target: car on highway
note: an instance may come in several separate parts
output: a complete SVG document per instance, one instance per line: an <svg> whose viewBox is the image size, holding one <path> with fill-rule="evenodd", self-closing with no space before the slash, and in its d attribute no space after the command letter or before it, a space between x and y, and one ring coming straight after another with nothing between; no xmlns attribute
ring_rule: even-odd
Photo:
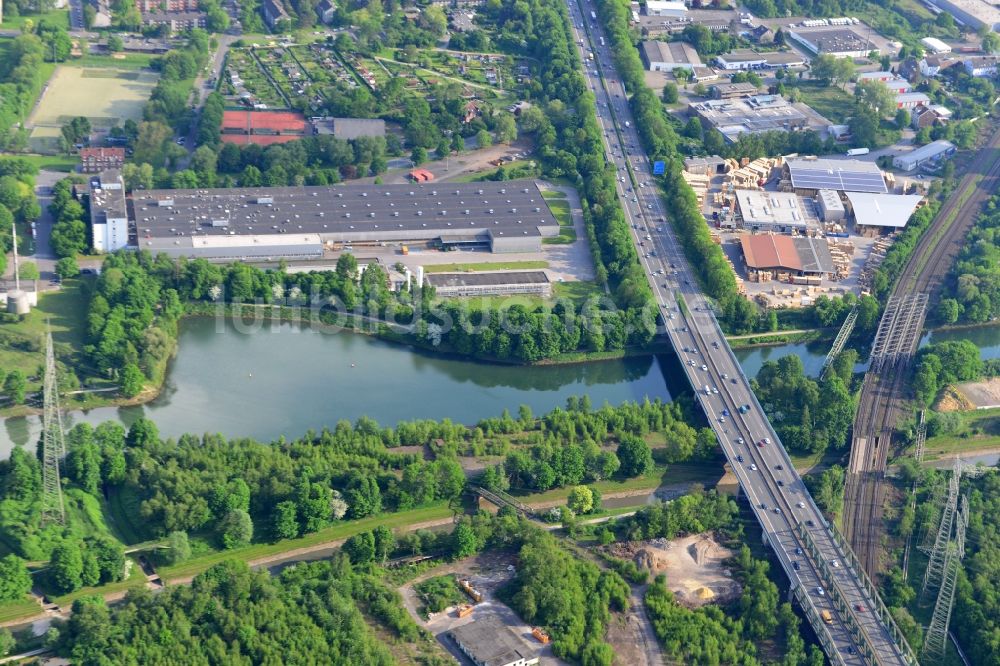
<svg viewBox="0 0 1000 666"><path fill-rule="evenodd" d="M737 438L737 442L742 445L746 443L745 442L744 438L740 436L740 437Z"/></svg>
<svg viewBox="0 0 1000 666"><path fill-rule="evenodd" d="M757 471L758 469L756 465L752 463L749 467L751 471Z"/></svg>
<svg viewBox="0 0 1000 666"><path fill-rule="evenodd" d="M801 509L804 509L806 505L805 504L805 503L801 501L797 503L797 507Z"/></svg>
<svg viewBox="0 0 1000 666"><path fill-rule="evenodd" d="M702 371L706 371L708 370L707 365L702 364L701 369Z"/></svg>
<svg viewBox="0 0 1000 666"><path fill-rule="evenodd" d="M766 510L767 508L767 507L766 503L762 502L759 505L761 509Z"/></svg>
<svg viewBox="0 0 1000 666"><path fill-rule="evenodd" d="M722 411L722 415L725 416L729 416L730 414L728 408L724 408Z"/></svg>
<svg viewBox="0 0 1000 666"><path fill-rule="evenodd" d="M725 423L726 419L726 417L724 416L719 416L718 419L719 423Z"/></svg>
<svg viewBox="0 0 1000 666"><path fill-rule="evenodd" d="M832 559L831 564L834 568L840 568L840 564L838 560L833 560Z"/></svg>
<svg viewBox="0 0 1000 666"><path fill-rule="evenodd" d="M757 446L761 448L765 447L764 440L761 440L757 442Z"/></svg>
<svg viewBox="0 0 1000 666"><path fill-rule="evenodd" d="M771 444L769 437L764 437L763 440L765 444Z"/></svg>
<svg viewBox="0 0 1000 666"><path fill-rule="evenodd" d="M816 526L813 520L809 519L807 519L806 524L806 525L811 528Z"/></svg>
<svg viewBox="0 0 1000 666"><path fill-rule="evenodd" d="M741 463L744 462L744 459L742 455L738 455L737 457L737 461Z"/></svg>
<svg viewBox="0 0 1000 666"><path fill-rule="evenodd" d="M779 487L783 487L784 485L784 481L780 479L777 480L777 484Z"/></svg>
<svg viewBox="0 0 1000 666"><path fill-rule="evenodd" d="M793 569L797 571L799 571L801 568L799 561L793 561Z"/></svg>
<svg viewBox="0 0 1000 666"><path fill-rule="evenodd" d="M866 608L863 604L859 603L855 605L855 610L859 612L866 612Z"/></svg>
<svg viewBox="0 0 1000 666"><path fill-rule="evenodd" d="M817 596L824 597L825 595L825 590L821 587L817 586L815 589L815 594L816 592Z"/></svg>
<svg viewBox="0 0 1000 666"><path fill-rule="evenodd" d="M779 516L782 512L780 508L779 507L775 507L773 511L774 511L775 514L779 514Z"/></svg>
<svg viewBox="0 0 1000 666"><path fill-rule="evenodd" d="M803 549L800 547L796 547L795 552L796 555L802 555L803 553Z"/></svg>
<svg viewBox="0 0 1000 666"><path fill-rule="evenodd" d="M779 464L777 465L776 465L775 469L780 471L784 469L783 466L784 465Z"/></svg>

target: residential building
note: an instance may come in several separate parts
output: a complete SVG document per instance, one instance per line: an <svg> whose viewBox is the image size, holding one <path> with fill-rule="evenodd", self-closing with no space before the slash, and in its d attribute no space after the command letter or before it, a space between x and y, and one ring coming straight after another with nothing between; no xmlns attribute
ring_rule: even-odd
<svg viewBox="0 0 1000 666"><path fill-rule="evenodd" d="M206 24L206 13L199 11L191 11L189 12L155 12L142 14L142 21L144 26L167 26L172 33L183 32L195 28L204 28Z"/></svg>
<svg viewBox="0 0 1000 666"><path fill-rule="evenodd" d="M775 34L773 30L764 24L757 26L750 31L750 38L755 42L762 45L771 45L774 41Z"/></svg>
<svg viewBox="0 0 1000 666"><path fill-rule="evenodd" d="M701 67L702 63L694 47L685 42L643 41L640 46L640 53L648 71L670 71L680 68L691 70L695 67Z"/></svg>
<svg viewBox="0 0 1000 666"><path fill-rule="evenodd" d="M932 165L954 154L957 146L946 140L938 140L904 154L897 156L893 159L893 166L904 171L910 171L925 165Z"/></svg>
<svg viewBox="0 0 1000 666"><path fill-rule="evenodd" d="M187 12L199 10L199 0L135 0L135 6L140 13L171 12Z"/></svg>
<svg viewBox="0 0 1000 666"><path fill-rule="evenodd" d="M123 166L125 158L125 149L117 147L88 147L80 149L81 173L99 173L106 170L113 169L119 169Z"/></svg>
<svg viewBox="0 0 1000 666"><path fill-rule="evenodd" d="M270 29L275 30L278 26L279 22L291 20L283 6L281 0L262 0L261 6L261 10L264 21Z"/></svg>
<svg viewBox="0 0 1000 666"><path fill-rule="evenodd" d="M898 67L898 73L900 77L905 79L911 83L911 84L916 82L921 74L921 70L920 65L916 59L912 57L907 57Z"/></svg>
<svg viewBox="0 0 1000 666"><path fill-rule="evenodd" d="M938 105L931 105L927 106L919 106L911 111L911 124L914 129L920 129L924 127L931 127L937 124L945 122L951 118L952 112L944 106Z"/></svg>
<svg viewBox="0 0 1000 666"><path fill-rule="evenodd" d="M963 61L963 65L968 74L975 77L980 77L991 78L996 76L998 72L998 62L1000 62L1000 58L991 55L989 56L978 56L967 58Z"/></svg>

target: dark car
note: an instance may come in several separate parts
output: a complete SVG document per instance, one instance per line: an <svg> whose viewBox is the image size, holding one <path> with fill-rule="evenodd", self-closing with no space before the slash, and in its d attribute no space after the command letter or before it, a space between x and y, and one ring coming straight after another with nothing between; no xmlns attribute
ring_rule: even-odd
<svg viewBox="0 0 1000 666"><path fill-rule="evenodd" d="M793 567L796 571L800 570L801 567L799 562L798 561L794 561L793 563Z"/></svg>

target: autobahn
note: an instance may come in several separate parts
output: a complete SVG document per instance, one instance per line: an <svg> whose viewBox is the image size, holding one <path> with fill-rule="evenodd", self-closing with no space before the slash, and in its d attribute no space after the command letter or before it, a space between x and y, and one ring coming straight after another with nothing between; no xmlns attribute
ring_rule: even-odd
<svg viewBox="0 0 1000 666"><path fill-rule="evenodd" d="M598 10L591 0L568 0L574 37L580 50L588 84L595 94L606 159L615 167L624 212L670 339L727 458L762 527L766 542L772 547L791 584L792 589L833 664L912 664L917 663L878 597L843 540L828 525L806 489L752 391L748 380L721 332L708 299L702 293L668 222L657 187L650 181L651 165L642 150L624 87L614 67L609 41L591 15ZM820 619L825 610L830 616L828 623Z"/></svg>
<svg viewBox="0 0 1000 666"><path fill-rule="evenodd" d="M918 346L927 304L932 300L954 262L976 217L986 202L1000 187L1000 128L994 132L986 146L974 157L961 181L922 235L909 261L897 281L883 315L872 351L872 364L865 378L854 423L851 454L845 490L844 524L845 534L869 575L875 575L879 571L885 494L884 479L887 461L896 427L905 414L912 413L909 361ZM880 338L886 338L886 344L880 345ZM918 304L907 309L906 304Z"/></svg>

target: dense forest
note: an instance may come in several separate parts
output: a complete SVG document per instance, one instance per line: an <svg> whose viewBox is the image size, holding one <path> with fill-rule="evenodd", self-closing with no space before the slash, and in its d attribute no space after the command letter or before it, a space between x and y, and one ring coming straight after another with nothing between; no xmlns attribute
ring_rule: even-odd
<svg viewBox="0 0 1000 666"><path fill-rule="evenodd" d="M939 318L945 323L951 324L956 322L983 323L995 320L1000 314L1000 197L994 196L988 201L963 246L948 279L950 297L941 299L937 311Z"/></svg>
<svg viewBox="0 0 1000 666"><path fill-rule="evenodd" d="M973 342L966 340L957 340L930 344L923 347L918 351L913 373L913 389L918 401L925 405L930 405L945 386L962 381L970 381L979 379L983 373L984 367L979 348Z"/></svg>

